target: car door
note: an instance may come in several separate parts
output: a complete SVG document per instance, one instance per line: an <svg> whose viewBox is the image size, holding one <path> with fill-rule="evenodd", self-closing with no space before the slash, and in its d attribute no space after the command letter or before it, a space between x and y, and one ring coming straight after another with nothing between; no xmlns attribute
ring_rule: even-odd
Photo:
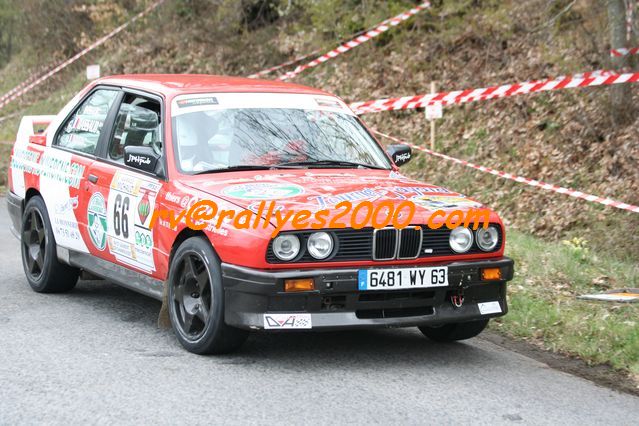
<svg viewBox="0 0 639 426"><path fill-rule="evenodd" d="M102 142L105 138L105 131L121 91L116 87L96 87L83 98L62 123L54 136L51 148L44 153L41 163L42 169L40 176L40 191L46 203L56 242L59 247L79 252L92 252L90 241L98 241L100 236L88 229L86 209L92 198L89 172Z"/></svg>
<svg viewBox="0 0 639 426"><path fill-rule="evenodd" d="M104 221L105 241L98 240L104 250L102 256L115 264L162 279L157 267L158 262L162 257L155 244L154 231L150 226L158 194L162 188L164 180L156 175L125 164L124 151L125 146L155 147L156 152L162 155L162 103L160 98L153 95L125 90L114 118L107 141L89 171L89 178L93 179L95 203L89 205L88 214L89 227L96 226Z"/></svg>

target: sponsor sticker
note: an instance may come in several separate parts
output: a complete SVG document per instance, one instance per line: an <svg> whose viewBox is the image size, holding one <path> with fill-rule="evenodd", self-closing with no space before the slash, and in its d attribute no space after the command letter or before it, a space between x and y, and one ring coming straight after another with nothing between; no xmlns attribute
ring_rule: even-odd
<svg viewBox="0 0 639 426"><path fill-rule="evenodd" d="M385 191L381 191L370 188L364 188L366 189L337 194L320 195L309 197L309 201L315 200L319 208L322 209L335 205L343 201L357 202L366 201L373 201L382 197L385 195Z"/></svg>
<svg viewBox="0 0 639 426"><path fill-rule="evenodd" d="M286 183L264 182L255 182L257 183L238 184L227 187L223 190L223 194L233 198L255 200L269 200L293 197L304 193L304 189L300 185Z"/></svg>
<svg viewBox="0 0 639 426"><path fill-rule="evenodd" d="M433 208L444 208L467 207L481 207L481 203L470 200L464 197L454 196L445 196L429 195L427 196L422 196L414 197L410 200L416 204L424 207Z"/></svg>
<svg viewBox="0 0 639 426"><path fill-rule="evenodd" d="M157 195L161 188L160 184L153 180L118 172L114 175L111 185L108 202L107 216L109 228L108 232L109 236L108 241L109 250L119 262L130 265L147 272L156 270L153 252L154 246L153 231L149 229L150 221L154 211Z"/></svg>
<svg viewBox="0 0 639 426"><path fill-rule="evenodd" d="M77 189L79 185L85 170L85 166L79 163L73 162L65 158L58 157L54 154L47 153L42 156L38 167L30 165L23 171L40 176L45 179L49 179Z"/></svg>
<svg viewBox="0 0 639 426"><path fill-rule="evenodd" d="M264 329L312 329L312 321L311 314L264 314Z"/></svg>
<svg viewBox="0 0 639 426"><path fill-rule="evenodd" d="M101 251L105 249L106 245L107 223L107 212L105 200L101 193L97 192L91 196L87 210L89 235L92 242L97 249Z"/></svg>
<svg viewBox="0 0 639 426"><path fill-rule="evenodd" d="M318 106L323 107L336 108L341 110L342 106L337 100L324 98L315 98L315 102L316 102Z"/></svg>
<svg viewBox="0 0 639 426"><path fill-rule="evenodd" d="M388 177L391 179L404 180L408 180L410 179L406 177L397 171L391 170Z"/></svg>
<svg viewBox="0 0 639 426"><path fill-rule="evenodd" d="M82 241L82 239L76 222L66 219L62 219L58 217L54 217L54 232L56 236L57 241L64 239L78 241Z"/></svg>
<svg viewBox="0 0 639 426"><path fill-rule="evenodd" d="M138 203L138 213L141 226L145 226L147 218L148 218L151 212L151 206L149 198L149 192L144 190L144 195Z"/></svg>
<svg viewBox="0 0 639 426"><path fill-rule="evenodd" d="M67 212L71 212L71 211L76 209L78 205L78 196L74 196L76 197L71 197L55 205L55 211L57 215L61 215Z"/></svg>
<svg viewBox="0 0 639 426"><path fill-rule="evenodd" d="M68 131L77 130L83 132L93 133L95 134L99 133L101 129L103 124L103 120L98 120L77 116L70 124L67 128Z"/></svg>
<svg viewBox="0 0 639 426"><path fill-rule="evenodd" d="M177 101L177 105L181 108L186 107L200 106L213 105L218 105L218 101L216 97L199 97L197 98L181 99Z"/></svg>

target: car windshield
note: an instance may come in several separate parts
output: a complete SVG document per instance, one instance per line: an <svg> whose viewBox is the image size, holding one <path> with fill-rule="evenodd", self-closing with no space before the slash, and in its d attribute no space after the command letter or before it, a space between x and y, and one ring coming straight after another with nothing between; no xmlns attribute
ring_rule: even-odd
<svg viewBox="0 0 639 426"><path fill-rule="evenodd" d="M202 173L249 167L320 167L324 168L345 167L365 167L390 169L389 161L380 147L368 133L356 117L350 114L328 110L297 108L220 108L210 109L196 108L192 111L173 116L174 139L179 168L186 173Z"/></svg>

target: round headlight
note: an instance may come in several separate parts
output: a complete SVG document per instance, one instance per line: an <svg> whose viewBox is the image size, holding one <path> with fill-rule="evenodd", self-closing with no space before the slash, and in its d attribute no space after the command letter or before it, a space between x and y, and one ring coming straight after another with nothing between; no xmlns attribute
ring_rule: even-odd
<svg viewBox="0 0 639 426"><path fill-rule="evenodd" d="M464 253L468 251L471 247L473 242L473 235L471 231L467 228L461 226L452 230L449 238L449 242L451 249L457 253Z"/></svg>
<svg viewBox="0 0 639 426"><path fill-rule="evenodd" d="M298 254L300 250L300 242L297 236L290 234L285 235L280 235L276 237L273 241L272 248L275 255L281 260L287 261L295 258Z"/></svg>
<svg viewBox="0 0 639 426"><path fill-rule="evenodd" d="M330 234L323 232L316 232L311 235L308 239L307 246L308 251L311 256L316 259L324 259L328 257L331 253L333 249L333 240Z"/></svg>
<svg viewBox="0 0 639 426"><path fill-rule="evenodd" d="M476 236L477 244L481 250L486 251L492 251L496 246L498 242L498 233L497 229L493 226L489 226L487 229L479 228L476 232Z"/></svg>

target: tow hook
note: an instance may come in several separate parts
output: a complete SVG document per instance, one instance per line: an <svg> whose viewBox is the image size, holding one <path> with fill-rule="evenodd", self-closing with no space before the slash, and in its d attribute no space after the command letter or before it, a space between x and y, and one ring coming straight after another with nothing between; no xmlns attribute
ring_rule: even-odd
<svg viewBox="0 0 639 426"><path fill-rule="evenodd" d="M462 289L459 289L456 294L451 295L451 301L452 305L456 308L461 308L464 302L464 294Z"/></svg>
<svg viewBox="0 0 639 426"><path fill-rule="evenodd" d="M464 289L469 285L464 285L464 279L463 274L462 276L457 287L456 293L452 295L451 296L451 301L452 305L456 308L461 308L464 302ZM470 277L468 277L469 279L470 281Z"/></svg>

